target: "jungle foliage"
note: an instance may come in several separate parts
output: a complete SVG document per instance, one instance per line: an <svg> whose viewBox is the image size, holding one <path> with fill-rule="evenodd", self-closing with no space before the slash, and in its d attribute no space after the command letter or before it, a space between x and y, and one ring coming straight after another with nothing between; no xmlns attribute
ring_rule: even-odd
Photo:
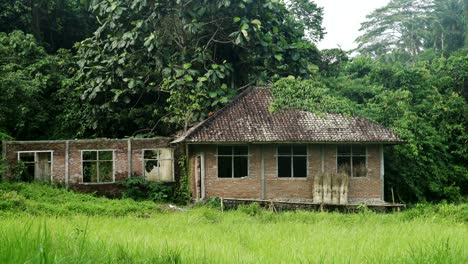
<svg viewBox="0 0 468 264"><path fill-rule="evenodd" d="M406 202L426 199L433 200L448 199L457 202L467 195L468 185L468 150L467 145L468 141L467 130L468 106L463 96L464 78L468 72L468 56L464 53L459 53L446 58L437 58L412 64L396 63L388 64L384 62L363 57L355 59L342 65L337 76L326 74L309 79L284 78L273 85L273 92L275 96L274 108L294 107L311 111L316 113L327 112L363 116L391 128L406 144L385 148L385 180L386 194L390 195L390 188L394 189L398 199ZM388 195L386 200L392 200Z"/></svg>
<svg viewBox="0 0 468 264"><path fill-rule="evenodd" d="M209 112L228 102L236 93L236 89L250 85L264 83L282 76L295 75L307 77L316 67L319 53L313 44L305 39L306 35L312 39L320 39L323 35L321 9L306 1L289 1L289 9L282 2L273 0L255 1L251 0L233 1L220 0L172 1L155 1L138 0L132 1L101 1L91 8L101 24L92 37L78 44L79 78L83 85L83 99L93 107L95 117L93 127L98 134L111 133L122 136L130 130L144 129L148 132L167 133L166 129L181 126L186 127L191 123L205 118ZM163 120L168 126L157 126Z"/></svg>
<svg viewBox="0 0 468 264"><path fill-rule="evenodd" d="M314 43L324 37L325 30L322 26L323 10L311 1L245 0L135 0L131 1L115 0L43 0L37 1L22 0L0 2L0 138L45 139L168 135L204 118L230 101L238 92L251 85L273 85L277 100L271 109L289 106L302 108L317 112L332 112L361 115L392 128L407 144L386 148L386 186L396 191L397 199L403 201L448 199L459 200L467 192L467 105L466 80L468 62L466 44L466 4L459 0L393 0L386 6L371 13L362 25L362 34L358 39L357 56L351 58L346 51L338 49L318 50Z"/></svg>
<svg viewBox="0 0 468 264"><path fill-rule="evenodd" d="M441 53L446 55L466 46L465 40L466 10L468 2L461 0L444 0L440 1L430 0L391 0L389 4L376 10L367 16L367 20L361 24L361 30L364 33L355 40L359 43L358 51L363 54L376 56L389 55L389 58L408 59L414 59L422 53L433 52Z"/></svg>

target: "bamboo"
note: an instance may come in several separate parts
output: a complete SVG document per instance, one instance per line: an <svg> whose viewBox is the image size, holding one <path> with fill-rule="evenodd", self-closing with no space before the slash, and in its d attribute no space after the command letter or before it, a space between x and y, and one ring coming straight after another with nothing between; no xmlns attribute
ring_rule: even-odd
<svg viewBox="0 0 468 264"><path fill-rule="evenodd" d="M332 196L331 198L332 192L331 187L332 182L331 181L331 175L328 173L327 172L324 176L323 181L323 203L325 203L330 204L332 201Z"/></svg>
<svg viewBox="0 0 468 264"><path fill-rule="evenodd" d="M349 182L349 178L347 174L342 173L341 175L340 194L339 204L347 204L348 202L348 196Z"/></svg>
<svg viewBox="0 0 468 264"><path fill-rule="evenodd" d="M332 181L331 192L331 196L332 204L339 204L340 198L340 191L341 179L341 175L339 174L332 174L331 177L332 175L331 183Z"/></svg>
<svg viewBox="0 0 468 264"><path fill-rule="evenodd" d="M323 179L324 175L322 172L321 174L315 175L314 180L313 197L313 201L316 203L321 203L323 200Z"/></svg>

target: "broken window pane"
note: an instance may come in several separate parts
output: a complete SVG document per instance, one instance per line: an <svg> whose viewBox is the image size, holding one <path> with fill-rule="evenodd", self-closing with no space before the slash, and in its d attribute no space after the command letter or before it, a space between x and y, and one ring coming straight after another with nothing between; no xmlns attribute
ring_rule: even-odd
<svg viewBox="0 0 468 264"><path fill-rule="evenodd" d="M34 180L35 170L35 164L33 163L24 163L24 169L22 173L21 178L22 181L31 182Z"/></svg>
<svg viewBox="0 0 468 264"><path fill-rule="evenodd" d="M97 161L92 162L88 161L87 162L83 162L83 182L89 183L93 183L97 182Z"/></svg>
<svg viewBox="0 0 468 264"><path fill-rule="evenodd" d="M113 151L99 151L99 160L102 161L112 161L113 159Z"/></svg>
<svg viewBox="0 0 468 264"><path fill-rule="evenodd" d="M47 151L45 152L29 152L19 153L19 161L23 163L24 169L21 176L21 180L25 181L42 180L50 180L52 175L52 152Z"/></svg>
<svg viewBox="0 0 468 264"><path fill-rule="evenodd" d="M93 160L93 161L97 160L97 151L83 151L83 160Z"/></svg>
<svg viewBox="0 0 468 264"><path fill-rule="evenodd" d="M34 162L35 160L35 153L33 152L29 152L25 153L19 153L20 157L20 159L23 163L30 162Z"/></svg>
<svg viewBox="0 0 468 264"><path fill-rule="evenodd" d="M113 162L111 161L100 161L99 164L99 182L112 182L113 180Z"/></svg>
<svg viewBox="0 0 468 264"><path fill-rule="evenodd" d="M173 150L170 148L161 148L163 149L144 150L144 175L147 181L173 181Z"/></svg>
<svg viewBox="0 0 468 264"><path fill-rule="evenodd" d="M146 160L145 163L145 175L144 175L148 181L158 181L159 173L159 162L156 160Z"/></svg>
<svg viewBox="0 0 468 264"><path fill-rule="evenodd" d="M158 159L158 155L159 151L157 150L144 150L144 159Z"/></svg>
<svg viewBox="0 0 468 264"><path fill-rule="evenodd" d="M83 183L94 183L113 182L114 173L113 166L114 159L113 155L113 151L104 151L95 150L91 151L83 151L83 159L82 163L83 171Z"/></svg>

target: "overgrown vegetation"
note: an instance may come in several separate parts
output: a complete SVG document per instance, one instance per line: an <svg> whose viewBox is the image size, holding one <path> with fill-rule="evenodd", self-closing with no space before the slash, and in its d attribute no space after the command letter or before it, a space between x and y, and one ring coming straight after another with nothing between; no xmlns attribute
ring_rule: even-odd
<svg viewBox="0 0 468 264"><path fill-rule="evenodd" d="M85 215L90 216L94 215L107 216L111 217L116 216L134 215L136 216L154 213L158 210L155 203L148 201L143 201L137 202L131 199L114 200L95 196L88 194L81 194L62 188L53 187L46 183L10 183L4 182L0 184L0 215L4 216L21 214L51 216L49 215L62 216Z"/></svg>
<svg viewBox="0 0 468 264"><path fill-rule="evenodd" d="M367 58L359 58L341 64L337 75L326 74L305 80L288 78L276 82L273 86L273 93L276 98L272 108L290 107L308 110L317 113L329 112L334 113L353 114L365 117L391 128L406 144L385 148L385 175L387 200L391 200L389 188L394 188L397 199L404 202L445 199L458 202L468 194L468 153L467 114L468 106L464 97L464 78L468 73L468 57L465 52L458 52L447 58L433 58L415 63L395 63L389 64L382 60L374 60Z"/></svg>
<svg viewBox="0 0 468 264"><path fill-rule="evenodd" d="M194 263L280 263L314 262L366 263L466 263L468 259L467 246L467 234L468 208L466 204L420 204L406 211L390 214L377 214L363 208L362 213L350 214L309 212L301 211L276 213L260 208L258 204L242 206L237 210L222 211L216 206L196 206L183 211L167 209L152 202L135 202L129 199L115 200L95 197L89 194L78 194L46 185L17 183L11 184L2 183L0 187L0 263L53 263L57 262L76 263L88 262L105 263ZM212 200L214 205L219 205L219 201Z"/></svg>
<svg viewBox="0 0 468 264"><path fill-rule="evenodd" d="M184 154L180 154L178 160L179 176L178 185L175 191L175 200L179 203L187 203L191 198L190 182L187 165L187 159L185 155Z"/></svg>
<svg viewBox="0 0 468 264"><path fill-rule="evenodd" d="M151 200L155 202L161 202L165 201L174 200L174 191L173 186L166 183L147 181L143 175L139 177L131 177L125 180L121 184L124 186L123 195L124 198L130 198L138 201L147 200Z"/></svg>

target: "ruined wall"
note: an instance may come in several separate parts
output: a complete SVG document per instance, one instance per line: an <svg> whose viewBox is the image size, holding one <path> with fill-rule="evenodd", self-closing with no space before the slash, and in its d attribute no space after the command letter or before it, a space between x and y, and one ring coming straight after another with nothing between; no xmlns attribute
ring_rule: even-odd
<svg viewBox="0 0 468 264"><path fill-rule="evenodd" d="M156 138L154 139L107 139L85 140L67 140L47 141L7 141L3 143L4 155L11 169L18 164L18 151L42 151L49 150L53 151L52 159L53 159L52 165L53 181L66 184L68 179L69 185L77 185L83 183L83 171L81 154L83 150L112 150L114 154L114 167L115 181L123 180L129 176L129 170L131 175L140 177L143 173L143 149L168 148L170 138ZM68 141L68 178L67 180L66 166L67 162L66 157L67 143ZM131 157L129 157L129 146L130 148ZM130 158L131 164L128 163Z"/></svg>

